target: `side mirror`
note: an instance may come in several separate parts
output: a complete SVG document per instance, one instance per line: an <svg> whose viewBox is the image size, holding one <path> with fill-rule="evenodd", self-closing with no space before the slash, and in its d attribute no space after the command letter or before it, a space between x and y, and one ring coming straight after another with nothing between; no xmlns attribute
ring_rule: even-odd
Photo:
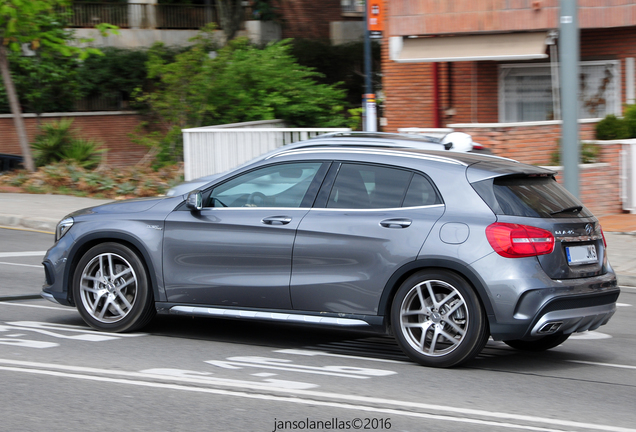
<svg viewBox="0 0 636 432"><path fill-rule="evenodd" d="M202 208L202 194L200 190L194 190L189 193L186 200L186 207L192 211L200 211Z"/></svg>

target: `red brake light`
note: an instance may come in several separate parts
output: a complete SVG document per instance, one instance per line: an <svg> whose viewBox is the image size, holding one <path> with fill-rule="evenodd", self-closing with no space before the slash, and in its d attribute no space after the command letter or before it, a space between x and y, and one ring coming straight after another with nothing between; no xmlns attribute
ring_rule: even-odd
<svg viewBox="0 0 636 432"><path fill-rule="evenodd" d="M541 255L551 253L554 249L555 239L551 232L540 228L525 225L495 222L486 228L486 235L490 244L499 255L510 258L517 258Z"/></svg>
<svg viewBox="0 0 636 432"><path fill-rule="evenodd" d="M607 248L607 244L605 236L601 226L599 224L599 228L601 232L601 234L603 239L604 247Z"/></svg>

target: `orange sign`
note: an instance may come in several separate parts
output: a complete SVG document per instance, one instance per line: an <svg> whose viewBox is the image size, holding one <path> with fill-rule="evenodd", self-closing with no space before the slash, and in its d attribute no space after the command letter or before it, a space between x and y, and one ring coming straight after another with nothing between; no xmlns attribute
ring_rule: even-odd
<svg viewBox="0 0 636 432"><path fill-rule="evenodd" d="M384 9L383 0L367 0L367 4L368 28L370 32L381 32L385 29L383 27L384 23Z"/></svg>

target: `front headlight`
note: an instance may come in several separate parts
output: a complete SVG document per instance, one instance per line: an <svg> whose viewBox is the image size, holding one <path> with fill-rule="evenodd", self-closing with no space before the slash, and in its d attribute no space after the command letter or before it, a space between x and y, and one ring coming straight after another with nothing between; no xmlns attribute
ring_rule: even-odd
<svg viewBox="0 0 636 432"><path fill-rule="evenodd" d="M59 241L66 233L72 226L74 222L73 218L69 217L68 217L59 222L56 228L55 237L55 242Z"/></svg>

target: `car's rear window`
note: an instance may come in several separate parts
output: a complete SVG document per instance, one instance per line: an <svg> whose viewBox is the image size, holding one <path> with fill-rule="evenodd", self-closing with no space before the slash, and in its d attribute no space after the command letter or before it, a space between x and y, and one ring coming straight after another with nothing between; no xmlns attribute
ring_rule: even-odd
<svg viewBox="0 0 636 432"><path fill-rule="evenodd" d="M522 176L506 176L485 180L472 185L475 189L496 214L516 216L545 218L566 217L589 217L593 215L581 203L552 177Z"/></svg>

